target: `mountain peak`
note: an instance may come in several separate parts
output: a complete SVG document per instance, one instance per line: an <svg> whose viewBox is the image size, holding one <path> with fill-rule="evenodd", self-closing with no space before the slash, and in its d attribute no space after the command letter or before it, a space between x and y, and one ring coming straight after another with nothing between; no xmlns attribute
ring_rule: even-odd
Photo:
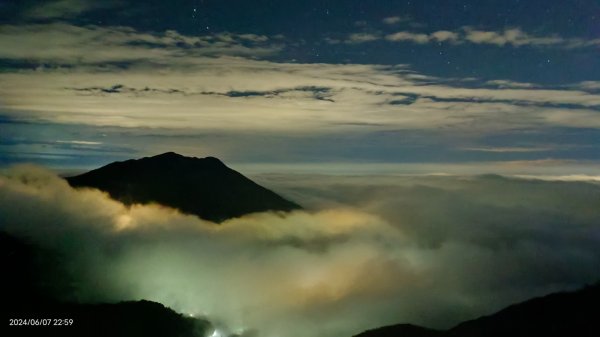
<svg viewBox="0 0 600 337"><path fill-rule="evenodd" d="M164 159L175 158L179 158L186 157L175 152L169 151L171 152L167 152L148 158L159 158Z"/></svg>
<svg viewBox="0 0 600 337"><path fill-rule="evenodd" d="M288 211L299 209L300 206L255 183L238 172L228 167L220 160L210 156L205 158L187 157L170 151L156 156L113 163L78 176L66 178L73 187L94 187L106 192L113 198L127 204L142 203L157 203L178 209L184 213L193 214L205 219L217 222L255 212L272 211Z"/></svg>
<svg viewBox="0 0 600 337"><path fill-rule="evenodd" d="M204 158L190 157L179 154L171 151L172 152L167 152L157 155L149 157L145 157L139 160L160 161L171 161L186 160L199 162L203 162L207 164L212 164L216 165L217 164L226 167L226 166L221 160L217 158L212 156L208 156Z"/></svg>
<svg viewBox="0 0 600 337"><path fill-rule="evenodd" d="M205 162L209 162L216 165L221 165L225 167L227 166L219 159L215 157L209 156L201 159L199 160L204 160Z"/></svg>

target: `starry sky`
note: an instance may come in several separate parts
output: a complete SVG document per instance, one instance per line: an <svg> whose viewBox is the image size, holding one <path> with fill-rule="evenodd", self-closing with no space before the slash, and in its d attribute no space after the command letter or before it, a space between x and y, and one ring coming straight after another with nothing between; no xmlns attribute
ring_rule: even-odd
<svg viewBox="0 0 600 337"><path fill-rule="evenodd" d="M112 161L173 151L200 157L212 155L251 171L305 170L310 171L483 173L488 172L547 175L593 175L599 167L600 117L600 3L592 0L504 0L345 1L203 0L95 1L85 0L19 1L0 1L0 166L29 161L58 169L85 169Z"/></svg>

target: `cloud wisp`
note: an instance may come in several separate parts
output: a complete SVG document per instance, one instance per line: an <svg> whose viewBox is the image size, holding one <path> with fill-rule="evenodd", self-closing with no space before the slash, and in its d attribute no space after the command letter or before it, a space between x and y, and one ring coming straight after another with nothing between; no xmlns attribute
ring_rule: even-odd
<svg viewBox="0 0 600 337"><path fill-rule="evenodd" d="M34 5L26 9L22 15L25 20L47 20L71 18L93 10L114 7L119 3L111 0L102 2L90 0L52 0L42 3L34 3Z"/></svg>
<svg viewBox="0 0 600 337"><path fill-rule="evenodd" d="M466 26L456 30L441 30L429 33L412 31L406 30L388 34L371 34L355 33L348 36L344 42L354 44L385 40L391 42L408 42L418 44L441 43L447 43L453 45L469 44L484 45L488 45L500 47L546 47L570 49L585 48L594 47L600 45L600 39L568 38L556 35L546 36L539 36L528 33L524 31L519 27L507 28L503 30L484 30Z"/></svg>
<svg viewBox="0 0 600 337"><path fill-rule="evenodd" d="M251 34L236 34L225 32L201 36L187 36L171 30L160 33L143 33L129 27L119 26L107 27L90 25L86 26L78 26L66 23L58 22L54 23L11 25L3 25L0 30L0 58L36 64L52 66L66 66L103 65L115 63L140 62L151 62L157 64L167 64L185 57L189 59L200 56L264 56L278 52L281 48L280 44L269 40L267 36Z"/></svg>
<svg viewBox="0 0 600 337"><path fill-rule="evenodd" d="M596 267L600 261L597 249L600 187L591 183L517 180L494 176L467 178L445 177L340 177L278 176L262 177L272 186L310 207L314 211L286 214L252 214L217 225L156 205L138 205L128 208L96 190L73 190L60 178L39 168L24 166L3 171L0 180L0 230L32 241L46 248L60 251L67 259L80 286L69 295L88 301L144 298L161 302L183 312L206 316L230 332L254 331L260 336L350 335L372 327L393 323L408 322L440 327L495 310L509 303L556 290L576 287L599 278Z"/></svg>
<svg viewBox="0 0 600 337"><path fill-rule="evenodd" d="M411 18L407 16L389 16L391 17L386 17L382 19L382 22L387 25L394 25L405 22L411 21Z"/></svg>

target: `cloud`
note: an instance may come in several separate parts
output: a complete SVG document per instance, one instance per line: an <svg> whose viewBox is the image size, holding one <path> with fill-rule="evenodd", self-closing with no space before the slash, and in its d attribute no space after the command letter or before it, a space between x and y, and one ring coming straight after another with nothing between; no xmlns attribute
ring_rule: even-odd
<svg viewBox="0 0 600 337"><path fill-rule="evenodd" d="M163 64L185 57L212 56L210 55L253 56L276 54L281 48L280 44L269 44L268 37L251 34L235 34L226 32L201 36L186 36L170 30L158 34L142 33L128 27L77 26L65 23L49 23L47 24L6 25L0 26L0 58L40 64L64 66L74 65L122 63L148 61Z"/></svg>
<svg viewBox="0 0 600 337"><path fill-rule="evenodd" d="M593 92L600 91L600 81L584 81L579 83L571 85L568 85L568 87L575 88L581 90L589 91Z"/></svg>
<svg viewBox="0 0 600 337"><path fill-rule="evenodd" d="M428 43L430 40L430 36L427 34L420 33L404 32L396 32L398 33L391 34L386 36L385 39L389 41L395 41L393 42L402 41L407 41L422 44Z"/></svg>
<svg viewBox="0 0 600 337"><path fill-rule="evenodd" d="M357 43L361 43L379 40L379 38L377 35L365 33L355 33L349 35L347 41L346 39L346 43L352 43L350 44Z"/></svg>
<svg viewBox="0 0 600 337"><path fill-rule="evenodd" d="M310 207L312 211L287 214L253 214L217 225L156 205L136 205L128 208L96 190L73 190L63 180L48 172L34 167L15 167L0 174L0 229L64 254L76 280L76 289L68 294L84 300L113 300L146 298L159 301L180 311L205 316L223 325L225 331L256 330L260 336L351 335L372 327L401 322L409 322L441 327L496 310L507 304L553 291L573 288L598 279L599 213L596 200L600 197L600 186L589 183L510 179L497 176L468 177L314 176L284 175L262 176L268 186Z"/></svg>
<svg viewBox="0 0 600 337"><path fill-rule="evenodd" d="M100 145L103 143L101 142L88 141L80 140L57 140L56 143L64 144L81 145Z"/></svg>
<svg viewBox="0 0 600 337"><path fill-rule="evenodd" d="M390 16L392 17L387 17L383 19L382 18L382 22L388 25L394 25L399 23L404 22L410 21L410 18L406 16Z"/></svg>
<svg viewBox="0 0 600 337"><path fill-rule="evenodd" d="M553 149L548 147L544 148L532 147L469 147L463 149L467 151L486 152L494 152L498 153L511 152L521 153L528 152L543 152L552 150Z"/></svg>
<svg viewBox="0 0 600 337"><path fill-rule="evenodd" d="M255 42L266 42L270 39L268 37L264 35L248 34L239 34L237 37L243 40L245 40Z"/></svg>
<svg viewBox="0 0 600 337"><path fill-rule="evenodd" d="M449 43L454 45L467 44L475 44L492 45L500 47L508 46L515 47L548 47L568 49L585 48L592 47L600 45L600 39L566 38L557 35L545 36L536 36L528 33L517 27L513 28L509 28L499 31L481 30L466 26L454 31L442 30L429 33L409 31L400 31L386 35L383 39L393 42L408 42L420 44L435 43ZM374 39L357 40L353 43L365 43L380 40L381 38ZM351 36L357 34L351 34L346 40L352 41Z"/></svg>
<svg viewBox="0 0 600 337"><path fill-rule="evenodd" d="M377 125L399 128L437 128L443 125L460 128L475 121L495 130L536 125L586 127L600 124L596 110L600 103L599 95L573 90L514 88L501 90L457 87L440 84L421 85L415 74L400 67L279 63L231 58L196 58L173 61L182 62L180 70L176 63L157 71L155 66L143 66L105 71L91 69L24 71L0 74L0 97L9 116L19 120L104 126L213 130L317 130L337 125L336 129L341 131L353 125L371 125L370 129L378 129ZM411 97L409 104L397 105L407 97ZM167 109L171 118L164 118ZM322 88L315 91L302 88Z"/></svg>
<svg viewBox="0 0 600 337"><path fill-rule="evenodd" d="M316 141L327 139L327 143L347 147L338 140L343 139L359 144L358 140L382 139L365 153L366 159L381 158L381 146L400 156L397 143L380 135L385 132L398 131L438 132L448 147L441 161L452 161L449 148L482 147L478 142L463 143L456 135L468 134L473 138L519 129L540 128L588 128L600 125L600 94L589 89L591 84L555 87L503 80L473 81L432 77L415 71L406 65L387 66L383 65L314 63L308 64L260 59L267 55L274 56L281 47L281 39L269 36L224 33L202 36L187 36L174 31L147 33L124 27L76 26L62 23L18 26L4 25L0 35L0 57L15 65L0 72L0 98L3 119L11 122L0 125L12 158L30 158L43 153L48 144L57 150L54 156L78 155L65 146L58 148L55 140L65 140L58 130L53 137L34 144L23 139L40 138L31 131L32 125L45 126L43 134L48 135L48 129L64 130L76 125L89 127L95 138L82 140L101 142L106 145L93 147L108 152L108 145L100 129L122 128L117 134L129 134L129 138L119 137L126 145L135 142L138 150L148 147L135 138L141 135L146 143L156 144L157 137L185 137L186 145L169 143L181 152L204 151L210 154L234 154L246 159L249 152L264 157L248 147L252 144L269 147L274 154L289 150L284 158L308 160L299 154L308 152L283 141L310 143L309 149L323 149L327 155L311 150L318 158L333 161L356 156L358 152L348 151L340 153ZM397 38L454 41L451 31L429 36L401 36ZM228 135L228 141L211 142L206 135ZM254 142L248 135L259 132L265 137ZM410 148L403 145L402 150L416 153L413 146L423 146L412 142ZM113 148L120 149L119 156L127 152L116 142ZM511 141L498 147L519 147ZM356 36L357 40L371 39L373 36ZM234 139L244 143L233 144ZM158 145L168 151L167 145Z"/></svg>
<svg viewBox="0 0 600 337"><path fill-rule="evenodd" d="M535 88L539 87L538 85L531 83L519 82L507 80L491 80L486 82L486 84L490 85L495 86L502 89L507 88Z"/></svg>
<svg viewBox="0 0 600 337"><path fill-rule="evenodd" d="M459 38L459 34L454 32L448 31L439 31L432 33L430 36L433 40L441 42L450 42L455 43L457 42Z"/></svg>
<svg viewBox="0 0 600 337"><path fill-rule="evenodd" d="M83 13L93 10L103 8L112 7L117 4L112 1L102 1L102 2L90 0L50 0L42 3L38 3L26 10L23 16L27 19L43 20L54 19L63 19L75 17Z"/></svg>
<svg viewBox="0 0 600 337"><path fill-rule="evenodd" d="M535 37L524 32L519 28L515 28L507 29L501 32L476 30L469 27L465 28L465 40L477 44L491 44L500 46L509 45L516 47L527 45L531 46L568 45L570 47L574 47L573 40L567 43L567 40L557 36L543 37Z"/></svg>
<svg viewBox="0 0 600 337"><path fill-rule="evenodd" d="M457 84L449 85L442 80L421 75L401 66L309 64L282 63L230 57L176 56L161 55L172 51L156 52L152 58L153 48L132 47L132 53L124 53L125 59L109 57L115 62L125 62L137 52L148 60L122 68L78 66L71 68L45 68L1 73L0 98L9 116L20 120L127 127L191 128L209 130L258 129L281 130L317 130L337 125L340 131L352 125L383 125L406 128L437 128L443 125L459 128L476 121L496 130L517 125L524 127L535 125L586 127L600 124L596 111L600 103L600 96L575 89L546 89L502 82L489 82L507 89L461 87ZM411 97L410 104L396 104L407 97ZM302 88L320 88L316 92ZM164 118L167 109L171 118Z"/></svg>

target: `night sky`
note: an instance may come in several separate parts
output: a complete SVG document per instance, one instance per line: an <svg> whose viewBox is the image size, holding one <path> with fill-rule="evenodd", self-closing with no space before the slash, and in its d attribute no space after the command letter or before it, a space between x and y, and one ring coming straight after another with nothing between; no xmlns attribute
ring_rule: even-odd
<svg viewBox="0 0 600 337"><path fill-rule="evenodd" d="M114 160L173 151L196 156L212 155L233 163L266 169L266 163L282 170L292 164L322 171L341 163L349 170L358 167L379 171L388 164L411 164L409 171L494 172L509 164L513 173L591 174L597 167L600 118L600 4L592 0L566 1L260 1L113 1L61 0L57 1L2 1L0 14L0 163L33 162L60 169L93 167ZM435 169L425 169L417 164L439 164Z"/></svg>
<svg viewBox="0 0 600 337"><path fill-rule="evenodd" d="M0 0L0 231L61 254L75 281L59 283L71 290L62 300L109 302L146 299L159 302L183 314L206 318L215 327L212 337L348 337L376 327L408 322L442 330L536 296L577 288L600 280L600 3L596 0L434 0L390 1L192 0L186 1ZM194 157L215 156L253 181L304 207L291 213L253 213L215 223L156 204L126 205L95 189L72 189L62 177L122 160L152 156L171 151ZM223 186L228 202L241 202L238 195Z"/></svg>

